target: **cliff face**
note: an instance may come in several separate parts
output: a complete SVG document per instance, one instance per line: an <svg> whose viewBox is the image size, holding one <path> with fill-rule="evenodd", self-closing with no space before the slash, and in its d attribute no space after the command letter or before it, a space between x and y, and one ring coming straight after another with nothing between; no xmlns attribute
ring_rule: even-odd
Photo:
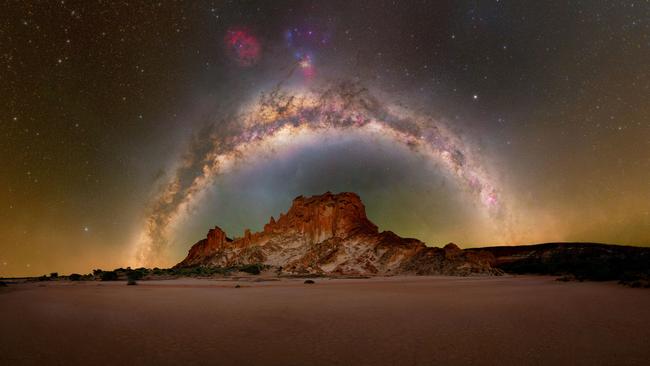
<svg viewBox="0 0 650 366"><path fill-rule="evenodd" d="M360 274L437 274L460 275L501 273L491 267L495 257L486 252L464 251L452 243L442 248L428 247L420 240L403 238L389 231L379 232L377 226L368 220L364 206L358 195L351 193L332 194L328 192L322 195L296 198L288 212L276 220L272 217L261 232L252 233L247 229L243 237L231 241L219 227L210 230L206 239L201 240L191 248L188 255L177 267L208 266L230 266L259 263L280 267L285 273Z"/></svg>

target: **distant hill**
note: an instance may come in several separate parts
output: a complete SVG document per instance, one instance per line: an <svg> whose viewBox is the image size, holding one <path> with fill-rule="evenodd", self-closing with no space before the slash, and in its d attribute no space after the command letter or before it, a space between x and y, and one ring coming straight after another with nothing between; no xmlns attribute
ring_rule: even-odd
<svg viewBox="0 0 650 366"><path fill-rule="evenodd" d="M491 265L508 273L527 274L570 275L579 280L617 280L629 283L639 280L647 283L650 278L650 248L596 243L549 243L529 245L509 246L498 246L466 249L479 253L489 252L495 258Z"/></svg>

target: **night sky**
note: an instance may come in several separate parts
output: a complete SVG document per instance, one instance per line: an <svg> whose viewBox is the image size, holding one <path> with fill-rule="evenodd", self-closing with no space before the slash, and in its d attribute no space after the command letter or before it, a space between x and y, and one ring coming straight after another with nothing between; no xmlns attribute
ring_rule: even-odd
<svg viewBox="0 0 650 366"><path fill-rule="evenodd" d="M287 210L295 196L344 191L360 193L370 217L379 227L438 246L452 241L463 247L557 241L586 241L650 246L650 1L382 1L271 2L211 2L3 1L0 13L0 276L79 272L132 265L167 266L175 263L216 224L232 236L241 236L245 228L259 231L269 218Z"/></svg>

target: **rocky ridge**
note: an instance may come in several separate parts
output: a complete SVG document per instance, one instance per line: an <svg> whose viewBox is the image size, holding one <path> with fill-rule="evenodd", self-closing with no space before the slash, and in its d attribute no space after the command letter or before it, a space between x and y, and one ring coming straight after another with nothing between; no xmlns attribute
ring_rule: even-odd
<svg viewBox="0 0 650 366"><path fill-rule="evenodd" d="M491 267L495 257L489 252L461 250L458 246L450 243L443 248L429 247L417 239L403 238L390 231L381 231L367 218L364 205L358 195L349 192L336 194L329 193L308 197L300 196L294 199L292 205L286 214L281 214L277 220L272 216L262 231L254 233L247 229L242 238L229 239L225 232L218 227L210 230L206 238L193 245L187 256L176 268L203 266L215 266L228 267L259 263L271 266L284 273L293 274L387 275L395 274L444 275L499 274L501 270Z"/></svg>

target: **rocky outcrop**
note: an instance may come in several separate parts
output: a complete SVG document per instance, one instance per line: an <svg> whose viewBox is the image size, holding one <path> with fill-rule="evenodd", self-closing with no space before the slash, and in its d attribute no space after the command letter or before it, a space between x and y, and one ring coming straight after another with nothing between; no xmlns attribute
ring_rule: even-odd
<svg viewBox="0 0 650 366"><path fill-rule="evenodd" d="M494 274L501 273L490 265L495 259L489 252L463 251L453 243L441 248L429 247L417 239L403 238L389 231L379 232L378 228L367 218L364 205L358 195L351 193L327 194L308 197L297 196L287 214L281 214L276 221L272 216L261 232L252 233L247 229L243 237L232 240L218 227L210 230L206 239L201 240L191 248L188 256L175 267L212 266L232 266L261 263L275 267L287 273L350 274L414 274L427 275L442 274L449 275Z"/></svg>
<svg viewBox="0 0 650 366"><path fill-rule="evenodd" d="M218 227L209 230L206 238L193 245L184 261L188 263L200 263L204 262L205 258L212 257L220 253L224 253L232 240L226 237L226 235L224 231Z"/></svg>

